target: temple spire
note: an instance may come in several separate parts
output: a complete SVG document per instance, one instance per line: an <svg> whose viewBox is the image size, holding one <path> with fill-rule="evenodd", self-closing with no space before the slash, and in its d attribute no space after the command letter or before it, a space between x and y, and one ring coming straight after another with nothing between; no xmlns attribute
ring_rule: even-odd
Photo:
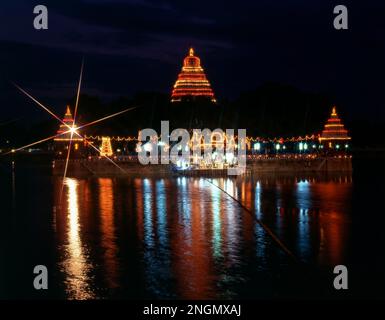
<svg viewBox="0 0 385 320"><path fill-rule="evenodd" d="M59 128L57 132L58 137L55 138L54 141L67 141L71 140L71 136L73 141L82 141L83 139L77 136L71 135L71 133L69 132L69 128L73 128L74 126L74 120L72 116L71 110L69 105L67 105L66 108L66 112L63 119L63 123L61 123Z"/></svg>
<svg viewBox="0 0 385 320"><path fill-rule="evenodd" d="M348 132L345 128L342 122L338 116L336 109L336 107L334 106L331 113L330 117L325 125L321 135L319 139L322 142L328 142L329 147L333 146L333 142L342 142L347 141L351 139L348 135Z"/></svg>
<svg viewBox="0 0 385 320"><path fill-rule="evenodd" d="M171 97L171 102L177 102L181 100L186 97L202 97L210 99L212 102L216 102L214 95L214 93L201 65L200 58L195 55L194 49L190 47L188 56L184 58L182 70L179 74L176 82L175 82Z"/></svg>
<svg viewBox="0 0 385 320"><path fill-rule="evenodd" d="M66 107L66 111L65 116L69 116L72 117L72 113L71 112L70 107L68 104Z"/></svg>

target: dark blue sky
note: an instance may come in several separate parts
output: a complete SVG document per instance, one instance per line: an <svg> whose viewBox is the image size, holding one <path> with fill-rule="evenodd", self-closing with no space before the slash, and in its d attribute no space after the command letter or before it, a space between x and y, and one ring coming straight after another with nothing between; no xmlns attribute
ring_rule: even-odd
<svg viewBox="0 0 385 320"><path fill-rule="evenodd" d="M43 115L32 106L30 102L9 84L10 79L18 83L57 111L63 110L65 101L74 95L82 56L86 56L83 93L98 95L104 99L111 100L120 96L129 96L138 91L153 91L170 92L189 46L193 46L201 60L219 100L226 98L235 99L242 91L254 89L268 80L293 85L303 90L326 94L345 110L349 110L349 117L384 118L385 100L385 1L298 1L210 1L96 0L30 1L14 0L2 2L0 12L0 101L2 108L0 120L29 116L38 118ZM37 4L47 5L49 12L49 30L38 31L33 28L33 7ZM349 30L338 31L333 28L333 7L344 3L349 9Z"/></svg>

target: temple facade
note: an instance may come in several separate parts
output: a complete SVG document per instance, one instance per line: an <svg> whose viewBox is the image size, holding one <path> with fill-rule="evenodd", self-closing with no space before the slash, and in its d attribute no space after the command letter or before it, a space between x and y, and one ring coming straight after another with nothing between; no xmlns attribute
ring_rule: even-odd
<svg viewBox="0 0 385 320"><path fill-rule="evenodd" d="M171 102L178 102L185 98L189 98L202 97L210 99L212 102L216 102L215 96L210 84L204 72L204 69L201 67L200 58L195 55L193 48L190 48L188 57L187 55L184 60L182 69L178 76L177 80L173 88L171 98Z"/></svg>

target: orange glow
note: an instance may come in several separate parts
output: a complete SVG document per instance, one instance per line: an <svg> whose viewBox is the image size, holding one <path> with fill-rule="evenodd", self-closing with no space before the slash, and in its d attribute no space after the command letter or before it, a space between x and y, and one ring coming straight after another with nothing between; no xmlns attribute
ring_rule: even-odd
<svg viewBox="0 0 385 320"><path fill-rule="evenodd" d="M210 84L205 75L204 70L201 66L199 57L195 56L193 48L190 48L189 55L185 58L181 73L178 76L178 78L173 88L171 99L172 103L173 102L181 101L183 97L189 97L187 96L196 97L198 96L210 98L211 102L216 102L213 91L211 88Z"/></svg>
<svg viewBox="0 0 385 320"><path fill-rule="evenodd" d="M113 149L112 151L111 141L109 137L102 137L102 143L100 151L100 155L103 156L107 156L109 157L113 155Z"/></svg>
<svg viewBox="0 0 385 320"><path fill-rule="evenodd" d="M83 141L83 138L78 137L74 138L73 135L78 133L74 124L74 120L69 105L67 105L66 110L66 112L64 118L61 122L62 122L57 133L58 138L55 138L54 141L70 141L72 136L72 141Z"/></svg>
<svg viewBox="0 0 385 320"><path fill-rule="evenodd" d="M348 132L345 128L344 130L344 126L341 122L336 111L336 107L333 107L331 115L326 124L319 139L322 143L322 141L344 140L348 140L352 139L348 136Z"/></svg>
<svg viewBox="0 0 385 320"><path fill-rule="evenodd" d="M59 224L60 228L64 225L66 230L65 232L64 259L61 267L65 275L65 282L66 289L69 293L69 298L79 300L94 299L95 295L89 283L89 274L92 267L90 263L86 248L81 236L81 225L80 221L81 215L81 211L79 207L79 201L78 197L79 193L79 182L75 179L65 178L64 183L67 187L67 201L66 208L65 223Z"/></svg>
<svg viewBox="0 0 385 320"><path fill-rule="evenodd" d="M100 210L101 236L101 246L103 250L103 257L106 273L106 279L109 288L114 288L118 287L118 270L119 268L117 258L118 251L116 241L116 230L115 221L113 180L109 178L98 178L99 186L99 206Z"/></svg>

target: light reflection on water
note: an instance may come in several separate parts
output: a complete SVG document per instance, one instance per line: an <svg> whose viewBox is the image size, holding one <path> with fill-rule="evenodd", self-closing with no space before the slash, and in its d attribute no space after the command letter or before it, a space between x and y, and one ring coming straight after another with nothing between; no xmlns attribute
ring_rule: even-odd
<svg viewBox="0 0 385 320"><path fill-rule="evenodd" d="M114 202L113 183L112 179L104 178L98 179L99 189L100 226L101 234L101 239L100 243L103 253L103 259L105 274L106 272L107 287L113 289L118 287L119 285L117 277L118 270L117 245L115 221L116 216L114 209Z"/></svg>
<svg viewBox="0 0 385 320"><path fill-rule="evenodd" d="M89 274L91 267L87 253L87 246L81 241L81 227L79 221L78 190L78 182L74 179L67 178L64 185L68 188L67 197L68 208L67 215L66 236L65 243L61 248L64 255L64 259L62 262L61 267L65 275L65 284L69 299L89 299L94 297L89 280Z"/></svg>
<svg viewBox="0 0 385 320"><path fill-rule="evenodd" d="M351 177L342 177L335 181L307 178L300 180L293 178L218 178L212 180L229 194L223 192L203 179L181 177L177 178L128 179L122 178L77 179L67 178L65 182L67 205L56 222L58 236L59 268L65 279L65 290L68 298L77 299L112 297L144 297L200 299L207 298L229 298L254 295L253 290L265 290L269 285L269 274L277 272L287 259L257 223L255 218L260 219L273 230L284 243L302 260L321 265L335 265L344 261L344 251L349 240ZM246 213L229 195L238 199L255 214ZM246 285L254 286L247 290Z"/></svg>

